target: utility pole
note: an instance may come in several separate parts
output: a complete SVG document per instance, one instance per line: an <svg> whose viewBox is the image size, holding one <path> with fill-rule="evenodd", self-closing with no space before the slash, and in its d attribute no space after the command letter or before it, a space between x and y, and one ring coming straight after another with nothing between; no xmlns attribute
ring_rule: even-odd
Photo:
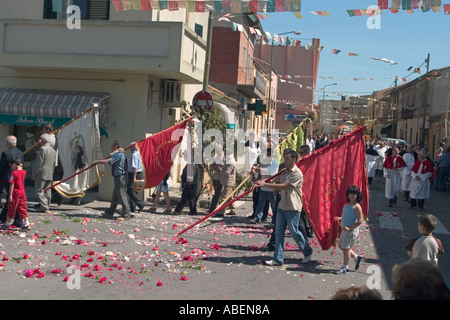
<svg viewBox="0 0 450 320"><path fill-rule="evenodd" d="M212 35L213 31L213 20L212 11L209 12L208 25L207 42L206 46L205 59L205 64L203 82L203 91L207 91L208 87L209 79L209 75L211 60Z"/></svg>
<svg viewBox="0 0 450 320"><path fill-rule="evenodd" d="M425 132L426 116L428 99L429 83L430 82L426 79L428 75L429 71L430 54L428 52L428 55L426 61L425 61L427 65L427 71L425 77L424 76L425 82L425 88L423 96L423 115L421 140L421 144L422 146L426 146L426 136Z"/></svg>
<svg viewBox="0 0 450 320"><path fill-rule="evenodd" d="M397 91L398 76L396 76L395 79L395 105L393 109L393 122L391 130L391 137L393 138L397 138L396 134L397 124L397 116L396 116L398 113L398 89Z"/></svg>

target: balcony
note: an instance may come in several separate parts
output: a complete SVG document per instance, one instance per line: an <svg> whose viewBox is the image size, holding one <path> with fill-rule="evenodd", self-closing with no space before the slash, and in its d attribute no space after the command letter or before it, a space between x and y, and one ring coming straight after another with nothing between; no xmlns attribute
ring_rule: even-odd
<svg viewBox="0 0 450 320"><path fill-rule="evenodd" d="M51 69L103 72L122 72L150 74L163 78L169 78L188 83L202 83L206 48L206 42L195 34L195 32L181 22L92 21L88 20L82 20L81 29L68 29L65 20L32 20L22 19L18 20L0 19L0 66L11 68Z"/></svg>
<svg viewBox="0 0 450 320"><path fill-rule="evenodd" d="M239 84L237 85L237 89L243 93L248 97L251 98L260 99L264 100L265 99L266 89L266 80L262 74L257 70L256 71L256 75L254 79L254 83L248 84Z"/></svg>

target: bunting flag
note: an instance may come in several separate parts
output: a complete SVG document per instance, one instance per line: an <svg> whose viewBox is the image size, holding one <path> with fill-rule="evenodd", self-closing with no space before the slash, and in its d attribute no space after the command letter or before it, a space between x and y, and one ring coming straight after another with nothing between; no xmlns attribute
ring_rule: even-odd
<svg viewBox="0 0 450 320"><path fill-rule="evenodd" d="M301 10L301 0L271 0L263 1L251 0L243 1L221 0L180 0L182 1L172 0L111 0L116 11L139 10L143 11L156 10L164 10L175 11L184 8L189 12L205 12L209 11L220 12L245 13L254 13L259 19L263 19L268 15L255 14L258 12L264 13L283 12L293 12L298 19L302 19ZM367 9L352 9L346 10L349 17L381 14L381 10L389 10L393 13L397 13L402 9L412 14L414 9L421 9L422 12L427 12L431 10L434 12L440 12L441 0L392 0L390 9L389 6L389 0L378 0L378 4L379 10ZM62 12L63 8L63 0L52 0L53 12ZM329 17L330 13L327 11L310 11L311 14ZM444 4L444 14L449 14L449 9L446 10Z"/></svg>
<svg viewBox="0 0 450 320"><path fill-rule="evenodd" d="M64 172L62 180L73 177L59 184L53 188L66 198L83 197L86 191L100 183L99 165L86 170L87 164L91 163L95 160L102 159L102 155L100 147L100 142L99 121L98 108L91 108L65 125L57 132L58 152L60 164L62 165Z"/></svg>
<svg viewBox="0 0 450 320"><path fill-rule="evenodd" d="M326 17L330 16L330 14L326 11L310 11L310 13L317 15L325 16Z"/></svg>
<svg viewBox="0 0 450 320"><path fill-rule="evenodd" d="M364 133L367 127L361 127L336 140L331 141L328 145L301 159L297 164L303 175L303 206L320 244L323 250L329 249L336 241L340 233L338 218L341 217L343 207L346 202L346 191L349 186L356 185L361 189L363 195L362 204L363 213L367 218L369 198L367 183Z"/></svg>
<svg viewBox="0 0 450 320"><path fill-rule="evenodd" d="M189 118L181 122L139 142L135 145L140 153L144 171L145 182L142 183L143 188L148 188L157 186L168 173L171 167L181 145L186 125L191 119Z"/></svg>
<svg viewBox="0 0 450 320"><path fill-rule="evenodd" d="M445 16L446 15L450 15L450 4L445 4L443 6Z"/></svg>
<svg viewBox="0 0 450 320"><path fill-rule="evenodd" d="M336 55L340 53L342 51L337 49L332 49L331 52Z"/></svg>

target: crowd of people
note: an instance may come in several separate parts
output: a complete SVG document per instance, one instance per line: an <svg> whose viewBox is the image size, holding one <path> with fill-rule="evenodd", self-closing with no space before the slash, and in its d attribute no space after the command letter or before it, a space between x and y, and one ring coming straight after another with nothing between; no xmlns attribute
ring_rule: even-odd
<svg viewBox="0 0 450 320"><path fill-rule="evenodd" d="M392 142L386 143L382 140L375 139L366 141L366 164L369 184L372 184L373 178L377 176L381 176L385 177L385 196L388 200L389 207L396 205L400 193L403 193L403 200L410 202L410 208L418 207L420 211L424 210L425 200L430 198L430 189L433 188L443 192L448 190L448 181L450 177L450 146L446 146L443 140L434 156L430 155L425 147L411 144L406 146L404 144Z"/></svg>

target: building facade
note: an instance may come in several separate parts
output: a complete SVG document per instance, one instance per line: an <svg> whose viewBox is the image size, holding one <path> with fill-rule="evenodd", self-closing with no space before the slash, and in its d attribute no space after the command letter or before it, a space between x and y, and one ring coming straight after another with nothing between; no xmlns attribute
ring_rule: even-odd
<svg viewBox="0 0 450 320"><path fill-rule="evenodd" d="M450 67L432 70L426 74L421 76L410 82L386 89L374 92L373 94L374 98L373 118L377 119L378 115L383 120L374 131L382 136L402 139L411 144L419 144L427 147L428 151L434 156L436 150L442 140L449 144L450 134L449 120L450 102Z"/></svg>
<svg viewBox="0 0 450 320"><path fill-rule="evenodd" d="M229 99L237 101L237 104L227 104L235 118L236 128L244 131L253 130L258 138L265 129L274 125L274 115L270 116L269 122L267 113L258 114L247 107L258 102L267 107L271 104L268 101L269 92L268 83L269 75L265 71L264 66L254 59L255 43L261 40L262 34L262 28L258 19L253 14L251 19L249 15L244 14L224 20L217 19L220 15L216 14L214 18L211 55L211 65L209 75L209 82L210 86L221 92ZM272 100L276 99L276 85L272 90ZM250 27L260 33L250 32ZM232 28L233 24L238 27Z"/></svg>
<svg viewBox="0 0 450 320"><path fill-rule="evenodd" d="M312 43L308 47L302 46L276 45L272 43L258 45L255 50L255 57L263 61L277 74L279 79L277 91L275 128L284 133L300 124L302 120L306 118L309 112L314 112L314 95L318 71L320 52L320 39L312 39Z"/></svg>

